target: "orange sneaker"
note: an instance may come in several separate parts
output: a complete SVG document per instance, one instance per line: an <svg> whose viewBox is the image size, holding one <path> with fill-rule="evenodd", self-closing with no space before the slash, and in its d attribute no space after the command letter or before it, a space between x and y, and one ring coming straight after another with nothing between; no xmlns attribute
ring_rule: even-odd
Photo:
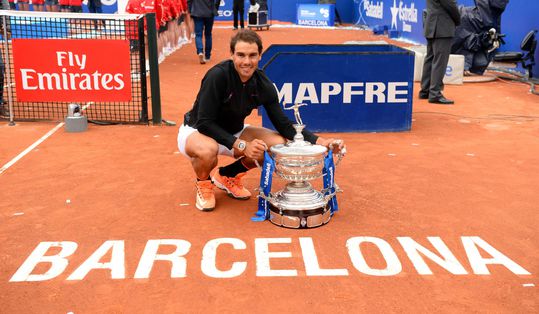
<svg viewBox="0 0 539 314"><path fill-rule="evenodd" d="M199 210L204 211L212 211L215 207L215 198L213 190L213 184L211 180L206 180L202 181L197 181L196 184L197 195L196 198L196 206Z"/></svg>
<svg viewBox="0 0 539 314"><path fill-rule="evenodd" d="M234 177L228 177L220 175L218 169L211 178L215 186L227 192L228 196L232 197L236 199L245 200L250 198L251 194L243 185L241 180L245 173L241 173Z"/></svg>

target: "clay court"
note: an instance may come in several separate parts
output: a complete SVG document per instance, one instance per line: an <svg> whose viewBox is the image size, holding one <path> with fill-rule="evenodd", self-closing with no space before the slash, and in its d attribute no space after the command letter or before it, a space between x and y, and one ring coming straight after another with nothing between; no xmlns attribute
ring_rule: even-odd
<svg viewBox="0 0 539 314"><path fill-rule="evenodd" d="M231 200L221 190L216 192L218 207L212 212L201 212L194 207L194 176L189 161L176 151L177 126L113 125L108 126L90 125L86 133L67 133L61 128L0 174L0 313L285 313L432 312L537 313L539 309L539 231L539 98L529 93L527 85L499 81L446 87L445 94L457 101L454 106L432 105L414 95L412 128L410 132L329 134L345 140L349 152L337 169L336 181L345 192L338 195L340 209L328 224L319 228L299 230L280 228L268 222L251 222L257 207L256 197L246 201ZM214 29L214 52L211 63L199 65L193 43L182 47L159 65L163 118L181 123L183 114L191 107L205 72L218 61L229 57L228 41L232 33L231 27ZM331 30L275 27L259 32L266 46L278 43L341 43L352 40L388 40L365 31L346 29ZM14 127L0 120L0 167L6 164L55 127L59 122L20 122ZM56 260L58 274L49 279L30 282L31 275L16 281L12 278L40 243L62 242L76 251ZM176 262L156 260L151 271L141 263L150 244L159 244L158 255L178 253ZM253 190L258 185L260 172L255 169L246 176L246 186ZM52 263L40 262L30 273L46 277ZM433 252L429 254L406 254L414 242ZM44 255L57 257L61 249L53 245ZM260 126L260 117L253 113L247 123ZM57 260L67 262L64 270Z"/></svg>

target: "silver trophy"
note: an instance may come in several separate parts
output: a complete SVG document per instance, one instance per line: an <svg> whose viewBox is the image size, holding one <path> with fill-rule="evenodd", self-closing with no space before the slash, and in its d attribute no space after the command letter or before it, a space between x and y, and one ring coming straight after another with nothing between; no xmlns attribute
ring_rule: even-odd
<svg viewBox="0 0 539 314"><path fill-rule="evenodd" d="M337 186L333 194L315 190L309 181L323 177L324 161L328 151L327 146L315 145L305 141L302 132L305 126L302 122L298 108L306 104L296 104L284 109L293 110L296 122L293 126L296 131L293 141L271 147L270 151L275 163L275 173L281 178L289 182L283 189L266 197L270 205L269 220L279 226L291 228L311 228L320 226L329 222L332 216L331 210L329 209L328 202L338 190ZM339 163L345 151L339 154L335 166Z"/></svg>

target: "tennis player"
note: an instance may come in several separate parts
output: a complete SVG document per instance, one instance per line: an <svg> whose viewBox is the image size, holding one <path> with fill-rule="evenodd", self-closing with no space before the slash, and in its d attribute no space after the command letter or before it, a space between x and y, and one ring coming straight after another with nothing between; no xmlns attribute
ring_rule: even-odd
<svg viewBox="0 0 539 314"><path fill-rule="evenodd" d="M276 89L271 81L258 66L263 48L261 38L253 30L240 30L231 38L230 45L231 58L216 65L208 71L202 81L201 86L193 107L184 117L184 122L178 132L178 143L179 151L190 159L197 178L196 185L196 207L203 211L212 211L215 207L215 196L213 190L214 185L223 190L232 198L243 200L251 198L251 194L243 185L242 178L247 171L255 167L255 160L262 162L266 150L273 145L286 143L286 139L292 140L295 134L293 124L284 113L279 101ZM260 106L264 107L277 132L265 128L246 125L244 121L251 111ZM325 139L304 129L303 134L306 141L325 146L332 146L335 152L339 152L344 146L343 142L331 138ZM227 166L216 169L219 154L237 159Z"/></svg>

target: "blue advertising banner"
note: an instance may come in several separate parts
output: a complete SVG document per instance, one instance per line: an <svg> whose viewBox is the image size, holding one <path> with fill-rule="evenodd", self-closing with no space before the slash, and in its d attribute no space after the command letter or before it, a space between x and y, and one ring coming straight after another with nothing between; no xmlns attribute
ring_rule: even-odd
<svg viewBox="0 0 539 314"><path fill-rule="evenodd" d="M297 4L297 17L296 21L297 25L314 26L334 26L335 13L334 4Z"/></svg>
<svg viewBox="0 0 539 314"><path fill-rule="evenodd" d="M426 43L422 30L422 12L426 7L425 1L415 0L354 0L354 24L360 24L367 25L372 28L384 25L390 29L398 31L400 37L420 43ZM502 21L501 25L502 33L506 34L505 40L506 44L499 48L502 51L520 51L520 43L524 36L532 29L539 29L539 19L536 18L539 11L539 1L518 1L512 0L508 4L506 9L502 16ZM458 6L467 6L471 7L475 6L474 0L457 0ZM536 67L534 73L535 77L539 77L539 67ZM539 59L539 50L536 50L536 58Z"/></svg>
<svg viewBox="0 0 539 314"><path fill-rule="evenodd" d="M233 0L221 0L220 5L218 9L218 16L215 17L215 20L225 21L229 21L233 20ZM244 2L244 18L246 22L245 22L247 25L248 12L250 5L250 4L249 0L243 0Z"/></svg>
<svg viewBox="0 0 539 314"><path fill-rule="evenodd" d="M389 29L399 31L401 36L419 41L424 41L422 29L422 12L425 7L425 1L411 0L354 0L355 4L355 24L363 24L372 27L378 25L388 25Z"/></svg>
<svg viewBox="0 0 539 314"><path fill-rule="evenodd" d="M303 120L309 129L316 132L344 132L405 131L411 129L414 57L412 52L390 45L277 45L268 48L263 55L264 63L260 65L275 84L281 104L307 103L301 112ZM263 126L273 128L270 121L263 109L261 109ZM293 122L293 114L287 111Z"/></svg>
<svg viewBox="0 0 539 314"><path fill-rule="evenodd" d="M215 20L232 20L233 18L233 10L232 12L233 6L233 0L221 0L220 5L218 9L218 16L215 17ZM249 7L248 2L247 0L247 5L245 8L245 14Z"/></svg>

